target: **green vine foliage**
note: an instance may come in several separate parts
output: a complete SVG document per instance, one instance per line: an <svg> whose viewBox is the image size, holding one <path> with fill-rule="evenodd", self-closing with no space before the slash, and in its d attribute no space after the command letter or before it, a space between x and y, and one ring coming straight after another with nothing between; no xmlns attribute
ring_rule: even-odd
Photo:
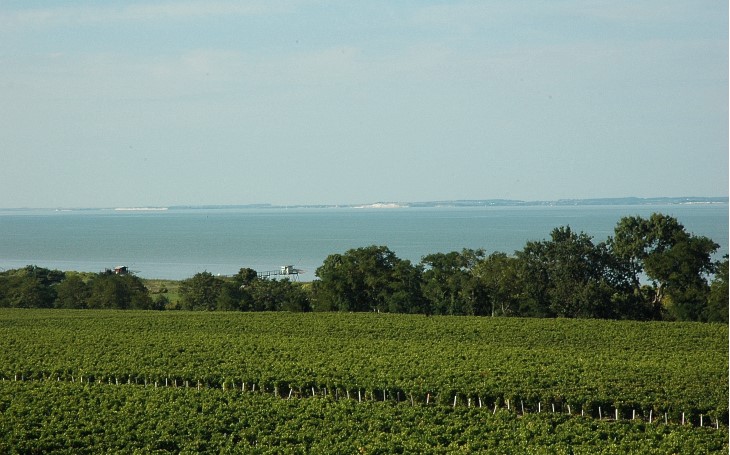
<svg viewBox="0 0 730 455"><path fill-rule="evenodd" d="M406 406L388 402L319 399L287 400L268 394L227 393L219 389L186 389L130 387L46 381L30 382L0 382L0 450L4 453L66 453L70 454L113 453L352 453L379 454L408 453L468 453L647 454L683 453L702 454L728 453L727 431L689 426L607 421L548 413L519 416L505 410L484 413L474 408Z"/></svg>
<svg viewBox="0 0 730 455"><path fill-rule="evenodd" d="M0 313L0 379L84 381L99 383L198 387L243 390L255 389L288 396L330 395L355 397L364 393L368 399L465 406L482 402L483 406L524 407L532 413L539 407L557 406L558 411L598 415L598 407L628 416L637 411L643 419L667 413L674 422L684 413L687 420L697 421L701 415L726 424L728 411L728 326L718 324L551 319L455 317L361 313L237 313L3 309Z"/></svg>

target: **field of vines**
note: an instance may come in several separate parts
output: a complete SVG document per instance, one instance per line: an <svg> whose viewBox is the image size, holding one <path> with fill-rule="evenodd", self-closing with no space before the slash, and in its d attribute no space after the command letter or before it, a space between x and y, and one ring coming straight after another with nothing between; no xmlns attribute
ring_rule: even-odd
<svg viewBox="0 0 730 455"><path fill-rule="evenodd" d="M477 453L728 453L728 325L715 324L546 319L435 317L385 314L148 312L73 310L1 310L0 315L0 453L96 453L104 451L294 453Z"/></svg>

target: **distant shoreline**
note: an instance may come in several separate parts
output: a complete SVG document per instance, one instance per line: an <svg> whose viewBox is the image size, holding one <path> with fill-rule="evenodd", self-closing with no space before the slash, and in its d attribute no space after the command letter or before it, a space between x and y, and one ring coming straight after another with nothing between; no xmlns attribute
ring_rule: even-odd
<svg viewBox="0 0 730 455"><path fill-rule="evenodd" d="M509 207L532 206L584 206L599 205L610 206L633 205L664 205L715 204L728 204L730 200L728 197L664 197L648 198L626 197L620 198L566 199L538 201L530 201L506 199L443 200L437 201L404 202L394 201L381 201L365 203L347 204L309 204L287 205L264 204L224 205L206 205L170 206L169 210L182 209L284 209L331 208L384 209L407 208L457 208L480 207Z"/></svg>
<svg viewBox="0 0 730 455"><path fill-rule="evenodd" d="M4 211L29 211L33 210L68 211L99 211L106 210L120 212L152 212L174 210L211 210L244 209L345 209L353 208L360 209L441 208L498 207L581 206L635 206L658 205L690 205L729 204L730 197L657 197L651 198L625 197L619 198L567 199L530 201L506 199L447 200L437 201L406 202L390 201L381 201L366 203L344 204L305 204L283 205L264 203L251 204L203 205L140 206L136 207L104 207L88 208L74 207L36 208L27 207L19 208L0 208Z"/></svg>

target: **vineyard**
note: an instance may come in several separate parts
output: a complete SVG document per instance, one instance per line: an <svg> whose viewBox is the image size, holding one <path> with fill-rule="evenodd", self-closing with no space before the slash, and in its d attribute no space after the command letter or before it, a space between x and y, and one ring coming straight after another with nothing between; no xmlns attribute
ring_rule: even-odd
<svg viewBox="0 0 730 455"><path fill-rule="evenodd" d="M728 326L715 324L544 319L445 317L406 315L327 313L238 313L41 310L1 310L0 325L0 452L43 452L90 448L90 452L136 448L143 451L214 451L245 448L254 452L280 451L285 447L293 452L365 453L478 451L498 447L500 452L524 452L527 447L551 447L550 453L627 453L727 453L728 440Z"/></svg>

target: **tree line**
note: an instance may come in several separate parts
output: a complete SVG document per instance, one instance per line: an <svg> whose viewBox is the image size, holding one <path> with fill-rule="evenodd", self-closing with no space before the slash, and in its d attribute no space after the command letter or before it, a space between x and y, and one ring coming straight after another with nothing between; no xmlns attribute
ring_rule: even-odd
<svg viewBox="0 0 730 455"><path fill-rule="evenodd" d="M622 218L607 241L595 243L591 236L564 226L553 229L548 240L530 241L512 256L499 251L488 255L481 248L425 255L418 264L397 257L388 247L374 245L329 255L315 272L318 279L309 284L260 278L255 270L243 268L233 277L218 277L204 271L180 282L180 302L170 302L163 294L153 299L141 280L135 276L102 273L85 280L79 275L30 266L0 274L0 307L159 309L262 311L368 311L443 315L515 316L728 322L728 257L716 262L711 258L720 246L709 238L691 234L673 217L656 213L647 218L636 216Z"/></svg>
<svg viewBox="0 0 730 455"><path fill-rule="evenodd" d="M164 309L165 301L155 301L141 279L133 275L118 275L108 271L96 274L85 274L46 269L32 264L23 268L6 271L0 274L0 307L33 308L96 309Z"/></svg>
<svg viewBox="0 0 730 455"><path fill-rule="evenodd" d="M320 310L402 312L447 315L468 315L591 318L651 320L728 321L728 258L716 263L711 257L720 247L709 238L690 234L674 217L654 213L648 219L636 216L622 218L615 227L614 234L604 242L595 243L589 235L566 226L555 228L548 239L529 242L512 256L499 252L488 255L482 250L465 249L460 252L438 253L424 256L419 264L400 259L386 247L376 246L354 249L342 254L330 255L316 273L320 279L313 283L313 308Z"/></svg>

